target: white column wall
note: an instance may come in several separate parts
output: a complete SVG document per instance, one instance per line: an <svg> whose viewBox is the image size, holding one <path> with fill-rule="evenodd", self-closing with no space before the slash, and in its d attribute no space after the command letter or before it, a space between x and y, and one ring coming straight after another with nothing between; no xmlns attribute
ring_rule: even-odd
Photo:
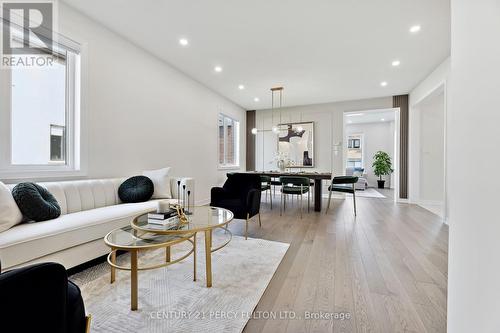
<svg viewBox="0 0 500 333"><path fill-rule="evenodd" d="M500 162L498 126L500 122L500 0L451 0L452 23L451 66L449 109L447 122L448 138L449 216L450 223L449 244L448 330L451 333L468 333L472 332L491 333L500 332L500 238L499 196L500 179L497 175Z"/></svg>

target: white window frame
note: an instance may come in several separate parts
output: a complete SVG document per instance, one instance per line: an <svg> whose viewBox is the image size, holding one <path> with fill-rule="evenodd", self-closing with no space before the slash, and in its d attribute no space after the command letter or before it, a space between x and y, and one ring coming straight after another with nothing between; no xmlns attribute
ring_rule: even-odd
<svg viewBox="0 0 500 333"><path fill-rule="evenodd" d="M82 164L81 125L82 120L80 106L82 91L82 74L81 70L82 56L82 50L81 45L66 37L58 34L54 46L71 52L67 52L66 89L65 127L66 131L66 163L50 163L43 165L20 165L12 164L12 94L11 90L12 84L12 74L10 70L4 69L0 70L0 179L20 179L29 178L34 179L52 177L58 178L65 177L83 176L87 173Z"/></svg>
<svg viewBox="0 0 500 333"><path fill-rule="evenodd" d="M217 117L217 161L219 170L238 169L240 168L240 143L241 125L241 121L231 116L229 116L223 113L219 113ZM235 163L231 164L232 163L226 163L226 160L224 163L220 163L219 158L220 154L221 154L219 142L219 120L221 116L223 124L225 124L225 118L229 119L238 124L237 135L235 135L235 145L234 149L235 157ZM227 136L226 130L224 130L224 147L223 154L225 161L226 156Z"/></svg>

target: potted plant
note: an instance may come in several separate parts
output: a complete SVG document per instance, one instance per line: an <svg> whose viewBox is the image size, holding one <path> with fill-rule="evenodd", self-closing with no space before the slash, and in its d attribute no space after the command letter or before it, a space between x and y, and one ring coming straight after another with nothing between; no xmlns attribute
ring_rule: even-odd
<svg viewBox="0 0 500 333"><path fill-rule="evenodd" d="M391 158L386 152L382 151L378 151L374 156L374 161L372 165L373 167L374 174L379 177L378 184L378 188L384 188L385 180L381 176L389 175L393 172Z"/></svg>

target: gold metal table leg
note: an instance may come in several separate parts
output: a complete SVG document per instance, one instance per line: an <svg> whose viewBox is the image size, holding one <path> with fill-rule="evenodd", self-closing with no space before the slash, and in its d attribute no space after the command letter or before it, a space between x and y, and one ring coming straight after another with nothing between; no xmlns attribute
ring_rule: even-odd
<svg viewBox="0 0 500 333"><path fill-rule="evenodd" d="M195 233L193 237L193 266L194 264L193 271L193 281L196 281L197 265L197 256L196 258L197 252L196 254L197 250L196 245L197 233Z"/></svg>
<svg viewBox="0 0 500 333"><path fill-rule="evenodd" d="M166 249L166 259L165 257L166 262L170 262L171 260L171 250L170 246L167 246Z"/></svg>
<svg viewBox="0 0 500 333"><path fill-rule="evenodd" d="M205 247L206 267L206 281L207 287L211 287L212 285L212 275L211 258L211 254L212 234L212 230L206 230L205 233Z"/></svg>
<svg viewBox="0 0 500 333"><path fill-rule="evenodd" d="M91 324L91 320L92 318L91 314L90 314L86 316L85 333L90 333Z"/></svg>
<svg viewBox="0 0 500 333"><path fill-rule="evenodd" d="M131 252L130 250L131 258L131 310L134 311L138 309L138 255L137 250L132 250Z"/></svg>
<svg viewBox="0 0 500 333"><path fill-rule="evenodd" d="M110 282L111 284L115 282L116 270L116 268L112 266L111 267ZM116 250L113 248L111 248L111 260L113 264L116 264Z"/></svg>

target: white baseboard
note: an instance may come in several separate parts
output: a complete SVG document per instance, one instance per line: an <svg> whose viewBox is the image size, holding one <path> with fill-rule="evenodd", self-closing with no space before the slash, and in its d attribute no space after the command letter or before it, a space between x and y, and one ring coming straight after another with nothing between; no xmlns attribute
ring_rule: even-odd
<svg viewBox="0 0 500 333"><path fill-rule="evenodd" d="M210 198L206 198L208 199L204 199L195 201L195 205L198 206L202 206L209 205L210 203Z"/></svg>
<svg viewBox="0 0 500 333"><path fill-rule="evenodd" d="M443 201L435 200L418 200L417 199L416 204L421 205L444 205L444 203Z"/></svg>

